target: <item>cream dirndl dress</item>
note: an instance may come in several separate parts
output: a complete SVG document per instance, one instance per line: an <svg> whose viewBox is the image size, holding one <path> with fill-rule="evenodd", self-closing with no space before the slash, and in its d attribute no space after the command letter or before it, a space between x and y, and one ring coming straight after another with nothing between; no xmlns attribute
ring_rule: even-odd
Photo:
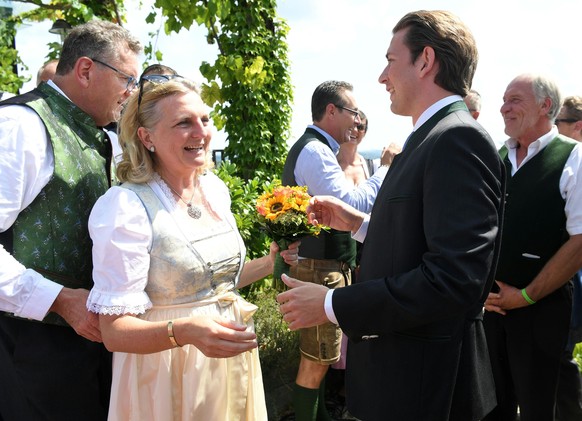
<svg viewBox="0 0 582 421"><path fill-rule="evenodd" d="M220 316L247 324L249 330L254 330L252 315L257 307L245 301L234 291L245 255L245 250L230 210L230 201L226 187L213 173L200 177L202 187L213 208L222 217L220 222L204 212L199 220L191 219L183 210L176 207L171 193L159 177L146 185L126 185L112 188L96 204L90 219L90 230L94 243L95 284L88 301L90 310L105 314L136 314L144 320L163 321L192 316ZM267 420L267 415L259 359L257 349L229 358L209 358L191 344L182 347L146 355L115 352L113 356L113 376L109 420L132 421L210 420L214 421Z"/></svg>

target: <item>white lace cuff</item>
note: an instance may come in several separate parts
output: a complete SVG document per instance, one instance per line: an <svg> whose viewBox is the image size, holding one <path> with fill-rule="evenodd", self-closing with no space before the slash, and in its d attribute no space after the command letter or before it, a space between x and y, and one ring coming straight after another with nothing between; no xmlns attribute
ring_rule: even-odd
<svg viewBox="0 0 582 421"><path fill-rule="evenodd" d="M111 315L136 314L142 314L152 307L152 303L147 295L144 291L128 292L121 295L117 295L100 291L93 288L90 292L87 302L87 307L89 311L100 314Z"/></svg>

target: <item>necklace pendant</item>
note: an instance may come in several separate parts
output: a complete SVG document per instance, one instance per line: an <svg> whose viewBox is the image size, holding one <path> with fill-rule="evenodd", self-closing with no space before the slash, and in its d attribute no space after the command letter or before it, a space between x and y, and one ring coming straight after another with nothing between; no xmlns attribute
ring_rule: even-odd
<svg viewBox="0 0 582 421"><path fill-rule="evenodd" d="M187 210L188 215L192 218L194 219L198 219L201 217L202 213L200 209L200 208L197 207L192 205L193 204L187 204L188 209Z"/></svg>

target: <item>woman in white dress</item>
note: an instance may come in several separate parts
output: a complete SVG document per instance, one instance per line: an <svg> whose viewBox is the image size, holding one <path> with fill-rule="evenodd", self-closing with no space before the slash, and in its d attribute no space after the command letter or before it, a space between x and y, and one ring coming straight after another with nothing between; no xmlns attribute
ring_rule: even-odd
<svg viewBox="0 0 582 421"><path fill-rule="evenodd" d="M116 172L123 186L111 188L94 206L90 219L90 231L93 242L94 286L88 300L89 310L98 313L104 343L113 353L113 379L109 420L218 420L267 420L267 415L252 315L257 308L237 295L236 289L266 276L272 272L277 247L273 242L269 256L245 262L245 248L230 210L230 196L225 184L209 170L209 144L211 136L208 112L194 83L176 75L151 75L140 78L140 92L129 100L120 123L123 155ZM289 264L296 263L297 243L281 254Z"/></svg>

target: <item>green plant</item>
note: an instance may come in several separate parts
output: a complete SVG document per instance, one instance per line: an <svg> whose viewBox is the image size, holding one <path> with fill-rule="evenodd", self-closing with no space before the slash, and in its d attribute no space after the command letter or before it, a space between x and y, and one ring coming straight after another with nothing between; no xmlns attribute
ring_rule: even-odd
<svg viewBox="0 0 582 421"><path fill-rule="evenodd" d="M275 290L269 288L252 292L247 299L259 307L254 317L259 346L259 353L268 410L270 419L279 419L291 406L290 397L299 361L298 332L289 330L278 309Z"/></svg>
<svg viewBox="0 0 582 421"><path fill-rule="evenodd" d="M237 164L236 174L247 181L258 175L262 180L266 177L279 177L282 171L287 150L291 116L292 87L288 70L289 64L285 39L289 29L286 22L276 16L276 0L199 0L186 3L181 0L155 0L155 6L161 10L165 18L165 29L166 33L190 27L194 22L207 28L207 43L218 45L219 55L214 63L203 62L199 69L208 82L203 84L202 95L207 104L214 107L213 118L216 128L225 130L228 136L228 144L225 150L225 156Z"/></svg>
<svg viewBox="0 0 582 421"><path fill-rule="evenodd" d="M578 367L582 373L582 342L577 344L576 344L573 352L573 356L578 365Z"/></svg>

